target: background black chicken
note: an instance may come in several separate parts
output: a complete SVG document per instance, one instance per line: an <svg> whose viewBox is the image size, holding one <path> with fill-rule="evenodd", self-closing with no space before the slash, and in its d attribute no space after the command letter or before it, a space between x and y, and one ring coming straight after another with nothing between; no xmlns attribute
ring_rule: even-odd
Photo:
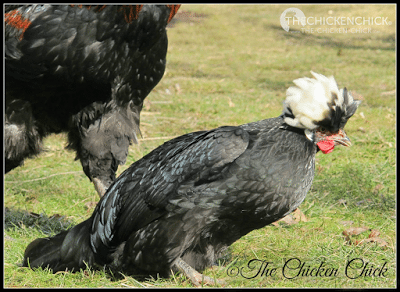
<svg viewBox="0 0 400 292"><path fill-rule="evenodd" d="M339 90L334 79L313 72L315 79L303 78L294 81L296 86L288 89L283 114L278 117L242 125L237 127L230 126L186 134L167 142L133 164L114 182L100 201L91 217L69 230L50 238L36 239L25 250L24 265L32 267L50 267L54 272L67 269L76 270L106 265L112 269L126 273L158 273L165 276L169 274L171 269L183 271L197 286L201 281L212 282L211 278L203 278L198 272L211 265L225 248L251 231L265 226L289 214L302 202L311 186L314 175L315 155L320 148L324 153L330 153L337 144L348 146L350 142L343 129L347 121L355 112L359 104L345 89Z"/></svg>
<svg viewBox="0 0 400 292"><path fill-rule="evenodd" d="M76 158L80 160L85 173L94 183L100 197L113 181L118 165L125 163L131 141L137 142L141 109L145 98L161 79L165 71L168 40L167 39L166 27L181 5L123 5L119 6L107 5L88 6L76 5L46 5L13 5L5 6L5 56L6 90L4 140L5 144L5 171L7 172L22 164L25 158L38 154L41 150L42 138L51 133L68 132L68 148L76 151Z"/></svg>

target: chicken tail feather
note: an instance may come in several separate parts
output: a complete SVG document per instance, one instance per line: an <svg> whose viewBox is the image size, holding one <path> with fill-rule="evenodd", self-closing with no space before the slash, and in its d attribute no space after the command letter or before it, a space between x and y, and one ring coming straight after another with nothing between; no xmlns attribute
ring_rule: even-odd
<svg viewBox="0 0 400 292"><path fill-rule="evenodd" d="M87 267L93 266L95 257L92 249L90 245L90 234L91 218L79 224L67 231L64 231L52 237L46 238L40 238L35 240L29 244L25 251L23 263L23 266L34 268L50 268L54 273L58 271L78 271Z"/></svg>

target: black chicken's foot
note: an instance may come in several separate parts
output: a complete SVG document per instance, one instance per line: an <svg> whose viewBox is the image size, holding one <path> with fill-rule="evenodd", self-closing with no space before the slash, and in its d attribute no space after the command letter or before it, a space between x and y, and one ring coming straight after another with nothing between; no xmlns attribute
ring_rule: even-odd
<svg viewBox="0 0 400 292"><path fill-rule="evenodd" d="M204 275L200 273L193 268L180 258L177 258L174 263L174 266L188 278L195 286L200 287L203 285L210 285L214 286L214 285L218 284L222 286L226 284L225 281L217 279L216 281L210 277Z"/></svg>
<svg viewBox="0 0 400 292"><path fill-rule="evenodd" d="M107 189L101 181L100 179L96 178L92 178L92 181L94 185L95 189L97 192L100 198L102 198L107 190Z"/></svg>

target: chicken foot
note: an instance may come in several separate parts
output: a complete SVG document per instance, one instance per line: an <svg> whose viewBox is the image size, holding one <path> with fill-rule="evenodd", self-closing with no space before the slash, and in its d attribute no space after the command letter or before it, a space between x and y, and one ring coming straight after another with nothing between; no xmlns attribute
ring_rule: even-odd
<svg viewBox="0 0 400 292"><path fill-rule="evenodd" d="M195 286L200 287L203 285L210 285L214 286L217 284L222 285L222 286L226 284L225 281L217 279L215 280L212 278L204 275L200 273L193 268L180 258L177 258L174 263L173 265L189 279Z"/></svg>

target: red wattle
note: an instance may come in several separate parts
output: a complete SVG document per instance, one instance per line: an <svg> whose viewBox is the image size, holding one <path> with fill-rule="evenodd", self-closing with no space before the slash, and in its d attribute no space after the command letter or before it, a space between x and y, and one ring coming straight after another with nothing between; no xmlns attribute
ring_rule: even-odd
<svg viewBox="0 0 400 292"><path fill-rule="evenodd" d="M318 142L317 145L321 151L325 154L327 154L333 151L335 145L334 141L330 140L325 140Z"/></svg>

